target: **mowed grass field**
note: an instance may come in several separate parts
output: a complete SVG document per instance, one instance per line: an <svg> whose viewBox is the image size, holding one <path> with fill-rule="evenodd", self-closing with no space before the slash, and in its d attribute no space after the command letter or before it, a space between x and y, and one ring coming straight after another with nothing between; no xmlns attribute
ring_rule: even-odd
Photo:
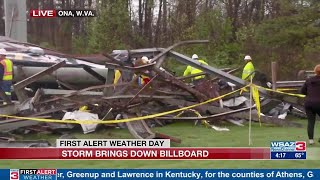
<svg viewBox="0 0 320 180"><path fill-rule="evenodd" d="M267 160L263 161L249 160L228 160L222 161L216 160L180 161L172 160L168 161L160 160L145 160L143 161L133 160L71 160L67 161L63 160L9 160L7 161L0 161L0 168L320 168L320 162L313 160L297 160L293 161L285 160ZM204 126L195 126L190 122L178 122L167 126L154 128L153 131L164 133L182 139L182 144L171 143L175 147L248 147L248 123L243 127L236 126L231 124L221 124L220 126L229 128L230 132L218 132L212 129L205 128ZM270 141L281 140L300 140L307 141L306 126L306 120L294 120L303 124L304 128L280 127L269 126L264 124L260 127L258 123L253 123L252 128L252 139L253 143L252 147L270 147ZM127 129L103 129L91 134L84 135L79 132L71 134L78 138L102 138L106 139L111 138L132 138ZM48 135L39 135L27 136L26 139L48 139L53 143L58 136ZM317 121L315 133L316 138L320 137L320 123ZM312 147L320 147L319 142Z"/></svg>

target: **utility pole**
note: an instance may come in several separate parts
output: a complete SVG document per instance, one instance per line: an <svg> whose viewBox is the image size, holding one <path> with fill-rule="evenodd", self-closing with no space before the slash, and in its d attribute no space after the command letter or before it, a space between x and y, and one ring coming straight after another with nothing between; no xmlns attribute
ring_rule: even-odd
<svg viewBox="0 0 320 180"><path fill-rule="evenodd" d="M27 17L26 4L26 0L4 0L4 6L5 32L5 36L22 42L27 42Z"/></svg>

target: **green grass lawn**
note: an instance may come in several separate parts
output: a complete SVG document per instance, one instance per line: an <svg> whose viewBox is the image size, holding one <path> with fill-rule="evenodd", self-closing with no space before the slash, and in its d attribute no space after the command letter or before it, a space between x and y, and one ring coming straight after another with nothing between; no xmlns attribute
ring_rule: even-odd
<svg viewBox="0 0 320 180"><path fill-rule="evenodd" d="M248 160L234 160L220 161L216 160L180 161L172 160L168 161L160 160L149 160L147 161L129 160L72 160L68 161L64 160L53 160L49 161L35 160L24 161L18 160L10 160L6 161L0 161L0 168L320 168L320 162L315 160L307 160L303 161L299 160L293 161L272 161L268 160L264 161ZM190 122L181 122L161 127L157 127L152 130L177 137L182 138L182 144L171 143L175 147L248 147L248 124L244 127L240 127L229 124L223 124L219 125L229 127L230 132L217 132L212 129L208 129L203 126L195 126ZM281 140L307 140L306 127L306 120L296 120L304 125L304 128L293 128L268 126L263 123L261 128L258 123L254 123L252 127L252 137L253 147L270 147L270 141ZM132 138L127 129L105 129L94 133L86 135L79 133L73 133L78 138L102 138L106 139L111 138ZM49 135L36 135L25 138L48 139L53 143L57 136ZM320 126L317 122L315 133L316 137L320 137L319 130ZM320 148L319 143L314 146Z"/></svg>

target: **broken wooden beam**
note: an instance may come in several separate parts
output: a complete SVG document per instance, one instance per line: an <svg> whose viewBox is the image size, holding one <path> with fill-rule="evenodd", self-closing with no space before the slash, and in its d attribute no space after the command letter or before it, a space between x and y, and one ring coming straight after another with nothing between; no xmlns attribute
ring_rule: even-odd
<svg viewBox="0 0 320 180"><path fill-rule="evenodd" d="M106 81L106 78L101 75L95 71L90 67L86 65L83 65L83 69L88 73L94 77L98 80L102 82L103 83L107 82Z"/></svg>
<svg viewBox="0 0 320 180"><path fill-rule="evenodd" d="M147 70L152 69L152 68L154 65L154 63L150 64L143 65L138 67L124 66L119 65L111 63L106 63L106 67L109 68L116 69L124 71L132 72L143 71Z"/></svg>
<svg viewBox="0 0 320 180"><path fill-rule="evenodd" d="M58 80L57 78L56 82L60 85L61 85L70 90L77 90L78 88L72 85L61 80Z"/></svg>
<svg viewBox="0 0 320 180"><path fill-rule="evenodd" d="M140 93L145 89L150 86L152 82L158 75L159 74L156 75L145 85L138 91L132 99L130 99L126 105L127 106L138 96L139 96Z"/></svg>
<svg viewBox="0 0 320 180"><path fill-rule="evenodd" d="M34 82L35 82L41 78L45 75L48 75L60 68L66 64L66 61L62 61L44 70L29 77L13 85L13 87L18 99L21 103L27 100L28 98L28 97L24 89L26 86Z"/></svg>
<svg viewBox="0 0 320 180"><path fill-rule="evenodd" d="M19 89L23 88L32 83L43 77L45 75L51 74L53 72L62 67L66 64L66 61L62 61L38 73L33 75L33 76L28 77L28 78L23 80L19 82L14 85L14 89Z"/></svg>
<svg viewBox="0 0 320 180"><path fill-rule="evenodd" d="M34 105L38 103L42 95L44 94L42 89L40 88L39 90L38 88L35 94L32 98L31 100L31 104Z"/></svg>
<svg viewBox="0 0 320 180"><path fill-rule="evenodd" d="M181 143L181 139L174 137L164 134L156 132L155 135L155 139L170 139L170 141L177 143Z"/></svg>
<svg viewBox="0 0 320 180"><path fill-rule="evenodd" d="M0 123L0 131L3 132L9 132L16 129L23 127L25 127L39 124L41 122L37 121L24 120L18 119L20 120L1 120Z"/></svg>
<svg viewBox="0 0 320 180"><path fill-rule="evenodd" d="M64 94L63 97L69 97L77 95L80 93L86 92L92 90L96 90L105 88L109 88L123 86L130 84L128 83L121 83L117 84L108 84L93 86L86 88L76 91L73 91L67 94ZM40 103L39 101L39 104L43 104L56 101L62 98L60 97L55 97L50 99L49 99L41 101Z"/></svg>
<svg viewBox="0 0 320 180"><path fill-rule="evenodd" d="M164 79L169 80L170 83L182 89L187 91L193 95L194 97L198 99L198 101L202 102L208 99L205 95L194 89L188 86L183 82L177 79L173 76L165 71L163 71L157 68L154 68L154 71L164 78Z"/></svg>
<svg viewBox="0 0 320 180"><path fill-rule="evenodd" d="M175 138L164 134L151 132L152 131L144 120L141 120L137 121L133 121L124 123L127 125L129 131L135 138L140 139L155 139L159 138L164 139L169 139L174 142L179 143L181 143L181 139ZM124 115L123 116L124 118L128 118L128 116Z"/></svg>

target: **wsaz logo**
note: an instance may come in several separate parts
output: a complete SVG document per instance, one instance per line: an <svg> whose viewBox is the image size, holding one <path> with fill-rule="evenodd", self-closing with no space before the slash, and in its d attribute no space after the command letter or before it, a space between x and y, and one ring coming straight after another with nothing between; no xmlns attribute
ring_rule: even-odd
<svg viewBox="0 0 320 180"><path fill-rule="evenodd" d="M298 151L306 151L306 142L300 141L273 141L275 142L271 142L270 150L273 151L290 151L288 152L293 151L291 152Z"/></svg>

